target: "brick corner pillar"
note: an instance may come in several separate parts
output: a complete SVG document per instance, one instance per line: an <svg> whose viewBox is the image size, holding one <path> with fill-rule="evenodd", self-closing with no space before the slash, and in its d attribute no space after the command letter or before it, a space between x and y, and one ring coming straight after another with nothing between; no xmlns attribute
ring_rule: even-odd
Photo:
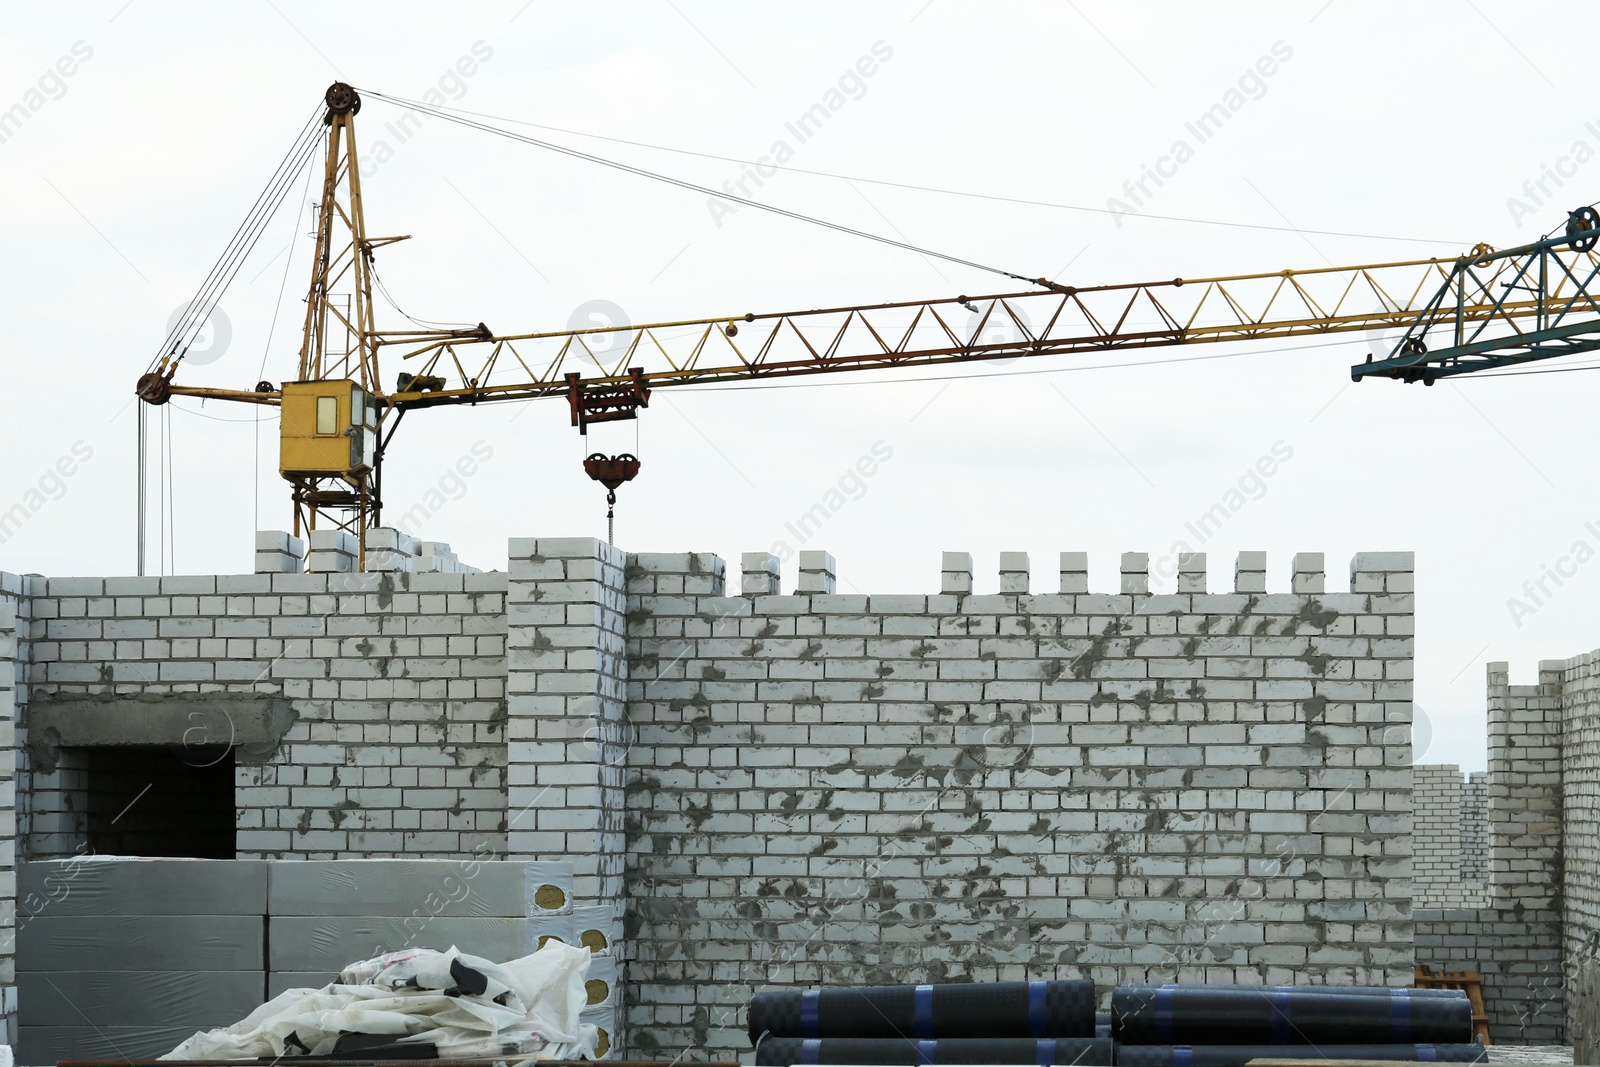
<svg viewBox="0 0 1600 1067"><path fill-rule="evenodd" d="M15 1045L17 1033L17 997L15 971L15 942L17 905L16 730L18 706L26 700L24 669L29 657L23 642L27 622L19 624L18 615L27 616L22 579L10 574L0 574L0 1014L3 1018L5 1041Z"/></svg>
<svg viewBox="0 0 1600 1067"><path fill-rule="evenodd" d="M574 898L585 904L619 900L623 893L627 659L625 645L627 552L593 538L512 538L509 545L507 680L508 801L507 834L509 858L566 861L574 867Z"/></svg>
<svg viewBox="0 0 1600 1067"><path fill-rule="evenodd" d="M1349 633L1366 653L1352 656L1350 680L1318 683L1317 692L1337 701L1346 692L1354 722L1365 726L1353 751L1330 750L1329 756L1358 771L1364 791L1336 801L1340 806L1354 800L1355 825L1366 835L1351 845L1366 860L1350 893L1358 898L1370 893L1363 879L1382 897L1360 904L1373 924L1357 928L1356 940L1376 938L1366 955L1372 966L1364 982L1393 986L1411 983L1415 967L1412 790L1415 633L1414 554L1410 552L1358 552L1351 558L1349 594L1305 591L1296 594L1298 607L1314 618L1328 618L1330 631ZM1296 556L1291 585L1315 586L1315 560ZM1240 553L1240 581L1265 569L1265 559L1251 553ZM1352 620L1330 617L1334 611L1354 611Z"/></svg>

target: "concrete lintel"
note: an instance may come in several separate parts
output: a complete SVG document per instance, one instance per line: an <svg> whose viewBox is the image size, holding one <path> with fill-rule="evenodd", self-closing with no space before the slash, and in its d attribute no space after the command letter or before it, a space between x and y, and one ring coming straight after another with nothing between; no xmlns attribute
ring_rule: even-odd
<svg viewBox="0 0 1600 1067"><path fill-rule="evenodd" d="M240 762L260 762L269 758L298 717L287 699L273 695L211 693L150 696L88 695L38 697L29 704L27 712L31 740L46 740L49 747L178 746L195 748L218 745L236 746Z"/></svg>

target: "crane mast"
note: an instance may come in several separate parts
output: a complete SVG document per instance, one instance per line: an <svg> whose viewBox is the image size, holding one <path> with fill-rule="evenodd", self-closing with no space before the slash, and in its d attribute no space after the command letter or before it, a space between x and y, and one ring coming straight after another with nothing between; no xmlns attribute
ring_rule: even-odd
<svg viewBox="0 0 1600 1067"><path fill-rule="evenodd" d="M367 237L353 122L362 99L348 84L336 83L325 93L327 136L314 257L296 380L231 389L174 384L182 353L168 354L135 388L145 403L160 404L177 395L280 406L280 473L290 483L295 534L336 525L365 544L366 529L381 524L383 451L405 413L414 408L565 397L572 426L635 418L657 388L1007 359L1384 330L1404 331L1390 358L1352 367L1352 378L1383 376L1430 384L1438 377L1600 348L1599 217L1591 206L1572 212L1565 235L1500 252L1482 243L1463 255L1349 266L1090 286L1062 285L1039 278L1037 290L763 314L743 313L649 324L544 332L498 333L481 323L469 329L379 329L373 316L373 252L408 237ZM612 493L639 468L636 458L592 455L585 468ZM1428 351L1428 331L1450 330L1450 346ZM391 387L380 366L392 358L397 369Z"/></svg>
<svg viewBox="0 0 1600 1067"><path fill-rule="evenodd" d="M328 134L321 196L316 218L316 242L296 379L277 390L281 407L280 474L291 483L294 534L330 523L352 532L364 545L366 528L381 521L378 443L386 411L376 393L380 380L372 303L371 261L374 248L393 241L370 242L366 233L354 122L361 103L358 93L338 82L326 92ZM341 308L335 290L348 282L349 301Z"/></svg>

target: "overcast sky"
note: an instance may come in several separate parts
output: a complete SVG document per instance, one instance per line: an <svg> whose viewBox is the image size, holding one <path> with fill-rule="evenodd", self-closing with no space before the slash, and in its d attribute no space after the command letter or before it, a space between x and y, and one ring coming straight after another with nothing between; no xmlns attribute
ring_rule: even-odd
<svg viewBox="0 0 1600 1067"><path fill-rule="evenodd" d="M745 185L755 198L1016 272L1081 285L1454 255L1479 240L1504 248L1555 227L1600 184L1600 109L1585 108L1596 8L1499 0L1397 4L1347 0L1199 5L908 1L760 6L673 0L597 5L527 3L338 5L280 0L222 5L113 0L12 8L0 47L0 191L6 203L0 297L7 325L0 506L29 512L0 542L0 569L58 575L133 573L135 422L130 389L331 81L569 130L540 136L709 186L742 179L740 164L581 137L586 133L750 161L789 148L789 165L858 180L779 173ZM1357 550L1415 550L1418 564L1417 689L1419 759L1483 767L1485 661L1509 659L1514 682L1533 681L1537 662L1600 646L1592 378L1581 372L1415 386L1349 381L1348 368L1383 338L1354 337L1016 361L991 376L930 382L930 372L812 379L820 387L661 392L641 422L575 433L560 402L415 412L404 424L386 468L391 509L434 500L417 532L482 567L503 567L508 535L604 535L604 495L578 464L588 450L638 450L644 472L620 493L617 542L633 551L716 551L728 560L781 544L832 551L844 592L935 592L943 549L973 552L979 592L996 590L999 552L1029 551L1035 591L1055 590L1058 551L1088 550L1094 590L1114 591L1120 552L1168 554L1179 541L1209 554L1213 590L1230 589L1237 551L1267 550L1270 589L1287 590L1293 553L1324 551L1335 590ZM369 233L415 235L378 258L389 292L410 315L526 332L623 314L634 322L1008 291L995 277L704 197L430 119L399 137L400 110L370 98L359 117ZM169 408L173 491L169 552L179 573L249 571L252 529L287 526L287 491L276 475L276 423L243 406L183 401ZM227 317L180 381L243 388L293 377L309 265L305 197L295 194L221 304ZM1100 209L1074 210L896 188L860 178ZM1199 544L1185 526L1221 502L1229 517ZM830 515L801 542L788 527L821 502ZM1190 125L1220 102L1229 120L1202 141ZM829 120L802 140L790 126L820 102ZM1534 601L1523 587L1549 568L1568 574ZM477 455L470 478L451 474L459 457Z"/></svg>

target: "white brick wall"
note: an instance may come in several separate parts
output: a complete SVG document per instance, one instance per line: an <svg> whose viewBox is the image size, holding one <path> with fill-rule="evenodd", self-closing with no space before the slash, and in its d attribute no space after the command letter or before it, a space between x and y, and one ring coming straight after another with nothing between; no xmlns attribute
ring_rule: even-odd
<svg viewBox="0 0 1600 1067"><path fill-rule="evenodd" d="M31 660L26 673L33 693L46 695L268 693L288 698L297 718L270 761L236 770L239 856L354 857L364 855L464 856L505 850L505 574L281 574L32 580ZM33 802L23 828L30 855L71 855L82 843L83 827L67 802L77 783L70 756L54 774L32 774L27 786Z"/></svg>
<svg viewBox="0 0 1600 1067"><path fill-rule="evenodd" d="M762 554L747 556L746 596L723 596L714 556L634 557L629 580L629 712L634 730L628 840L633 1053L650 1055L697 1047L722 1056L744 1047L739 1008L759 985L1091 976L1104 985L1130 980L1410 983L1410 867L1411 559L1408 553L1358 556L1350 593L1320 594L1310 557L1299 557L1292 581L1306 593L1269 593L1260 553L1241 560L1238 584L1263 592L1205 593L1202 561L1187 560L1188 593L1148 596L1142 555L1124 556L1121 594L1088 594L1078 553L1062 558L1062 594L972 596L969 555L945 553L937 596L776 595ZM1013 590L1029 584L1010 555L1004 580Z"/></svg>
<svg viewBox="0 0 1600 1067"><path fill-rule="evenodd" d="M1470 838L1475 853L1471 864L1465 854L1470 835L1469 816L1472 809L1482 815L1482 808L1470 809L1466 803L1466 780L1458 767L1447 765L1420 765L1413 768L1413 868L1414 908L1475 908L1488 906L1483 875L1487 846L1475 837ZM1467 878L1469 867L1479 872L1476 879ZM1479 775L1480 793L1484 781Z"/></svg>

